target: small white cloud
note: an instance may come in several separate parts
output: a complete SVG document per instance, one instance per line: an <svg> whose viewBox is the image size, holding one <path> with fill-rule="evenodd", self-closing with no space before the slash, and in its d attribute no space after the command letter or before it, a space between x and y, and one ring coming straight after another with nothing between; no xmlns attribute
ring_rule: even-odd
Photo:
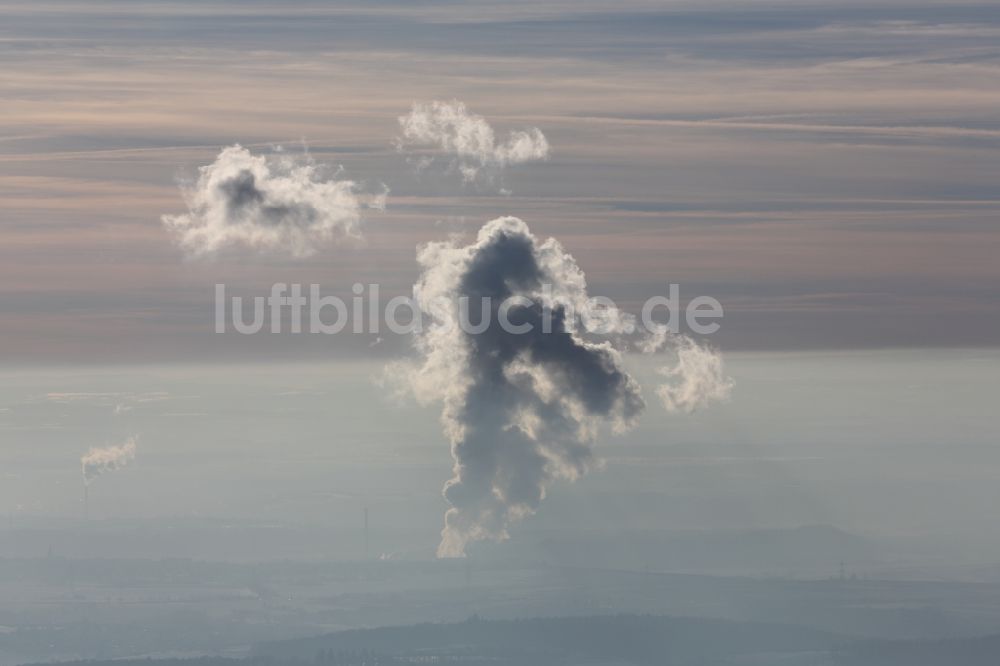
<svg viewBox="0 0 1000 666"><path fill-rule="evenodd" d="M162 221L181 247L194 256L210 255L226 247L240 246L260 251L286 253L296 257L312 255L319 247L341 239L361 237L361 214L364 209L384 209L388 190L384 186L376 194L364 193L355 181L336 179L340 172L316 163L308 155L294 156L281 151L269 156L254 155L239 144L223 149L212 164L200 168L197 182L181 188L189 212L178 215L163 215Z"/></svg>
<svg viewBox="0 0 1000 666"><path fill-rule="evenodd" d="M673 412L681 411L689 413L706 406L714 401L723 401L729 399L734 383L730 377L726 376L721 355L711 348L698 344L689 338L677 335L676 344L677 363L672 367L662 367L658 372L668 378L668 382L657 387L656 392L667 410Z"/></svg>
<svg viewBox="0 0 1000 666"><path fill-rule="evenodd" d="M549 143L539 128L509 131L505 141L498 141L492 127L482 116L470 113L464 103L453 100L414 103L409 113L399 118L402 135L398 142L400 149L410 148L438 150L450 157L449 168L460 173L464 182L491 181L507 166L545 159L549 156ZM426 169L433 160L423 155L416 162L418 169Z"/></svg>

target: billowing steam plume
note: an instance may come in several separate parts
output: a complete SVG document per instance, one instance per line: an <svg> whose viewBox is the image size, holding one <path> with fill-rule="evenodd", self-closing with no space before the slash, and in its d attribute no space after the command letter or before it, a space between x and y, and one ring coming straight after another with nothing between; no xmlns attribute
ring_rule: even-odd
<svg viewBox="0 0 1000 666"><path fill-rule="evenodd" d="M447 511L438 554L443 557L462 556L471 540L505 540L510 524L535 512L553 479L577 479L595 463L591 445L604 423L619 432L631 426L644 407L638 384L623 370L620 354L608 343L586 342L575 329L573 312L585 321L600 316L588 306L585 277L572 258L553 238L540 243L521 220L507 216L485 224L475 243L463 247L454 242L431 243L420 249L418 260L424 270L416 290L418 302L432 321L415 340L423 362L406 375L415 394L424 401L443 401L442 421L452 446L454 477L446 483L443 494L452 507ZM506 313L511 324L532 324L532 332L510 333L497 324L501 303L513 296L519 299ZM491 324L479 334L466 332L458 325L463 297L469 301L467 321L476 324L489 316ZM608 331L622 327L614 312L605 317ZM546 327L545 305L552 315Z"/></svg>
<svg viewBox="0 0 1000 666"><path fill-rule="evenodd" d="M81 459L82 472L85 485L89 486L96 478L106 473L119 470L135 459L136 451L136 440L133 436L120 446L110 446L102 448L92 448Z"/></svg>
<svg viewBox="0 0 1000 666"><path fill-rule="evenodd" d="M238 144L222 150L212 164L200 168L197 182L181 189L189 212L178 215L164 215L161 220L181 246L193 256L209 255L229 246L240 246L260 251L278 251L301 257L311 255L321 246L339 239L360 237L361 211L367 208L384 209L387 190L383 187L379 194L365 194L353 180L337 180L339 169L331 169L316 163L306 155L294 156L280 152L269 156L254 155Z"/></svg>
<svg viewBox="0 0 1000 666"><path fill-rule="evenodd" d="M469 112L464 103L454 100L414 104L409 114L399 118L402 135L399 141L400 148L409 147L436 149L450 156L450 166L457 169L466 183L474 183L482 173L488 182L506 166L544 159L549 156L549 143L538 128L510 131L505 141L498 142L493 129L483 117Z"/></svg>
<svg viewBox="0 0 1000 666"><path fill-rule="evenodd" d="M675 366L662 368L658 371L668 378L669 382L659 386L656 391L667 410L672 412L681 411L689 413L706 406L712 401L728 399L735 383L725 374L721 354L706 346L699 345L690 339L682 336L676 336L677 362Z"/></svg>

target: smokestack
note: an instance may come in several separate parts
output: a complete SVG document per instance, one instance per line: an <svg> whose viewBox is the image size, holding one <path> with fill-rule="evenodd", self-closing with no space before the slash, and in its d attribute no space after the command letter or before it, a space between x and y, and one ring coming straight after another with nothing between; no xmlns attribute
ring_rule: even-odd
<svg viewBox="0 0 1000 666"><path fill-rule="evenodd" d="M89 484L85 481L83 485L83 496L84 514L84 518L85 522L89 522Z"/></svg>
<svg viewBox="0 0 1000 666"><path fill-rule="evenodd" d="M466 556L464 559L464 581L465 603L465 614L467 618L471 618L475 615L474 598L472 591L472 582L471 557Z"/></svg>
<svg viewBox="0 0 1000 666"><path fill-rule="evenodd" d="M364 560L367 561L369 560L369 512L368 507L364 507Z"/></svg>

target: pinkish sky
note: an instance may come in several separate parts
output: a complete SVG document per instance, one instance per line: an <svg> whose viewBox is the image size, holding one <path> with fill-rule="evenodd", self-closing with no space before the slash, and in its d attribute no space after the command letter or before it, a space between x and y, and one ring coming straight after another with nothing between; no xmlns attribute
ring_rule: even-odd
<svg viewBox="0 0 1000 666"><path fill-rule="evenodd" d="M1000 230L997 185L1000 168L1000 8L994 3L903 2L847 3L603 2L490 4L290 3L277 12L260 3L4 3L0 28L3 104L0 118L0 361L9 363L160 360L382 352L401 348L396 340L370 350L368 340L220 340L212 334L213 285L220 281L245 294L262 294L274 282L315 282L345 294L353 282L380 282L385 294L406 292L417 276L415 246L453 233L473 234L483 222L506 213L525 219L539 236L557 236L585 270L592 290L631 308L677 282L686 297L707 293L723 302L727 318L713 342L727 350L996 345L1000 328ZM303 140L316 160L342 165L349 177L390 186L388 209L365 215L363 244L333 246L305 260L232 251L205 262L186 259L159 220L185 210L177 183L235 141L265 153L278 143L298 151ZM460 98L500 130L539 126L551 143L551 159L511 168L504 178L511 193L465 186L433 172L417 175L393 146L398 119L414 101Z"/></svg>

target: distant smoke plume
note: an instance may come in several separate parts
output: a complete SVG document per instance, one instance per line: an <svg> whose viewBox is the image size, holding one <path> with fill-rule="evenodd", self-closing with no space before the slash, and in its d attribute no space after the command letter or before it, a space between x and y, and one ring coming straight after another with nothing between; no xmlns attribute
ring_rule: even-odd
<svg viewBox="0 0 1000 666"><path fill-rule="evenodd" d="M447 102L414 103L409 114L399 118L402 135L399 141L400 148L409 147L436 149L450 156L450 166L460 173L464 182L490 181L506 166L545 159L549 156L549 144L539 128L510 131L505 141L498 141L491 126L483 117L469 112L464 103L454 100ZM426 167L429 161L423 161L420 166Z"/></svg>
<svg viewBox="0 0 1000 666"><path fill-rule="evenodd" d="M415 339L423 364L410 370L398 365L389 370L404 374L416 396L425 401L440 400L443 404L442 422L453 449L454 475L443 490L449 505L438 553L442 557L462 556L471 541L506 539L509 525L536 511L553 479L577 479L595 464L591 445L605 423L618 432L631 426L645 406L637 383L624 371L620 354L610 344L585 341L575 330L573 313L585 320L603 316L610 332L623 327L615 312L596 313L587 303L586 281L574 260L553 238L540 243L520 219L509 217L492 220L481 229L475 243L464 247L452 241L427 244L417 255L424 272L416 287L418 303L433 321ZM519 299L507 313L511 324L532 324L532 332L510 333L497 324L500 304L513 296ZM464 332L458 324L463 296L470 304L467 320L474 324L490 316L493 323L479 334ZM546 331L543 305L551 311L550 332Z"/></svg>
<svg viewBox="0 0 1000 666"><path fill-rule="evenodd" d="M680 411L689 413L707 406L710 402L728 400L735 382L725 374L721 355L709 347L700 345L688 338L681 336L676 336L676 346L677 362L675 366L662 368L658 371L668 378L668 382L659 386L655 391L668 411L675 412Z"/></svg>
<svg viewBox="0 0 1000 666"><path fill-rule="evenodd" d="M364 194L355 181L337 179L340 170L319 165L306 155L294 156L280 152L269 156L253 155L239 144L222 150L211 165L200 167L198 181L181 189L189 212L178 215L164 215L161 220L181 246L193 256L209 255L227 247L242 247L264 252L281 252L300 257L311 255L320 247L339 239L360 237L361 211L367 208L384 209L386 189L377 194Z"/></svg>
<svg viewBox="0 0 1000 666"><path fill-rule="evenodd" d="M90 485L94 479L106 473L116 471L123 468L136 458L136 438L129 438L125 443L119 446L110 446L102 448L91 448L89 452L81 458L82 472L85 484Z"/></svg>

